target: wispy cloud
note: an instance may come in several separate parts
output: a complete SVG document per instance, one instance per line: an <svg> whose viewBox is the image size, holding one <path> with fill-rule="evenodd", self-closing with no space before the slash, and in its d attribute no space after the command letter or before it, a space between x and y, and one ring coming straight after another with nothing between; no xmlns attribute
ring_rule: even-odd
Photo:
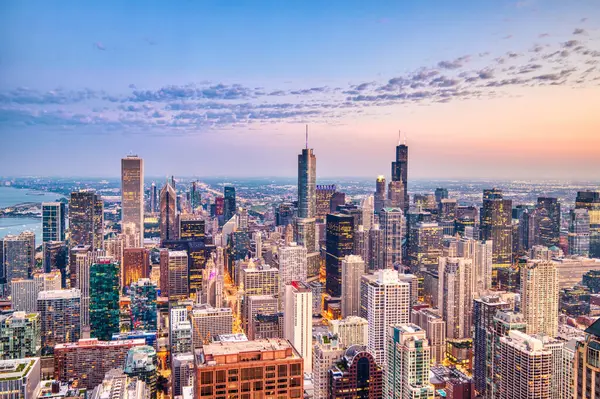
<svg viewBox="0 0 600 399"><path fill-rule="evenodd" d="M105 51L106 49L106 48L103 43L99 42L95 42L94 44L94 48L98 50Z"/></svg>

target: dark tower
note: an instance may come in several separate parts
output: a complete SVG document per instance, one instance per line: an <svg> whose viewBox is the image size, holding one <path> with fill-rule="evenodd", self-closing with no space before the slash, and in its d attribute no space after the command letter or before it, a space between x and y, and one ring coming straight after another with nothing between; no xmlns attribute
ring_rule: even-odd
<svg viewBox="0 0 600 399"><path fill-rule="evenodd" d="M408 147L405 142L396 146L396 158L395 162L392 162L392 169L391 173L392 177L392 181L401 181L403 185L404 189L404 199L403 210L405 214L408 212L409 202L408 188L407 184L408 168Z"/></svg>

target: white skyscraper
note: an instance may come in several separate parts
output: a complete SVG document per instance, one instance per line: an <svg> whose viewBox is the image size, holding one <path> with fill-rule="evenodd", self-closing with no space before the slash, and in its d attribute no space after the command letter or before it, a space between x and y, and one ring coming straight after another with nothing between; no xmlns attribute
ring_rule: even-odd
<svg viewBox="0 0 600 399"><path fill-rule="evenodd" d="M362 224L366 233L370 230L374 222L374 195L370 195L361 201L362 217Z"/></svg>
<svg viewBox="0 0 600 399"><path fill-rule="evenodd" d="M521 266L521 308L527 325L526 332L529 334L543 334L553 337L557 337L558 331L559 280L556 265L553 261L531 260Z"/></svg>
<svg viewBox="0 0 600 399"><path fill-rule="evenodd" d="M440 305L443 319L447 322L447 338L458 339L471 337L472 303L473 298L472 291L472 261L465 258L439 257L439 273L440 289L439 298L441 298Z"/></svg>
<svg viewBox="0 0 600 399"><path fill-rule="evenodd" d="M355 316L351 316L343 319L329 321L329 331L337 336L341 345L348 347L355 345L367 346L368 342L368 321L361 317Z"/></svg>
<svg viewBox="0 0 600 399"><path fill-rule="evenodd" d="M405 324L409 322L410 302L410 284L399 280L397 271L389 269L383 269L374 274L362 276L361 287L361 314L368 322L368 350L375 358L379 364L383 364L385 355L385 348L389 326L399 324Z"/></svg>
<svg viewBox="0 0 600 399"><path fill-rule="evenodd" d="M340 342L338 337L334 334L318 334L316 343L313 348L313 373L314 399L328 399L329 385L328 371L345 353L344 345Z"/></svg>
<svg viewBox="0 0 600 399"><path fill-rule="evenodd" d="M471 259L473 263L472 272L472 290L474 295L478 293L480 294L488 291L491 289L492 281L492 240L480 241L467 238L461 238L457 244L457 256Z"/></svg>
<svg viewBox="0 0 600 399"><path fill-rule="evenodd" d="M429 399L434 397L434 388L429 382L430 356L430 347L424 330L415 324L390 325L387 341L386 368L384 387L384 397L391 399Z"/></svg>
<svg viewBox="0 0 600 399"><path fill-rule="evenodd" d="M307 282L307 251L306 247L298 245L293 241L289 246L280 247L278 252L279 264L279 295L280 299L284 298L285 290L285 286L294 281Z"/></svg>
<svg viewBox="0 0 600 399"><path fill-rule="evenodd" d="M365 272L365 263L362 257L355 255L347 255L342 261L342 294L341 309L342 317L357 316L360 314L360 295L361 279Z"/></svg>
<svg viewBox="0 0 600 399"><path fill-rule="evenodd" d="M143 160L136 156L127 156L121 160L122 171L121 190L122 222L122 227L131 226L128 234L137 236L136 240L126 240L126 242L138 242L139 246L143 245L144 229L144 167Z"/></svg>
<svg viewBox="0 0 600 399"><path fill-rule="evenodd" d="M310 373L312 369L312 290L306 283L294 281L285 287L284 335L284 338L290 341L290 342L304 359L304 371Z"/></svg>

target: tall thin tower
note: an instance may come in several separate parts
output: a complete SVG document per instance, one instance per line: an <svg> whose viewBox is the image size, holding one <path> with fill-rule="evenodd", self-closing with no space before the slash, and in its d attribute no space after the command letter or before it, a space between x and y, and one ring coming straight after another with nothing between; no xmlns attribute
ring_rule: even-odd
<svg viewBox="0 0 600 399"><path fill-rule="evenodd" d="M306 128L306 146L298 156L298 218L314 218L316 213L316 157L313 152L313 149L308 149L308 125Z"/></svg>
<svg viewBox="0 0 600 399"><path fill-rule="evenodd" d="M122 208L122 223L123 231L125 231L125 226L134 226L133 233L139 237L139 246L143 246L144 230L144 226L143 222L144 216L144 169L143 160L137 156L133 155L123 158L121 163L122 169L122 184L121 188L122 198L121 202Z"/></svg>
<svg viewBox="0 0 600 399"><path fill-rule="evenodd" d="M392 181L401 181L404 191L404 199L403 210L406 215L409 205L409 201L407 181L408 171L408 147L406 143L406 136L404 137L404 141L402 142L400 137L401 133L399 131L399 142L396 148L396 158L395 162L392 162Z"/></svg>

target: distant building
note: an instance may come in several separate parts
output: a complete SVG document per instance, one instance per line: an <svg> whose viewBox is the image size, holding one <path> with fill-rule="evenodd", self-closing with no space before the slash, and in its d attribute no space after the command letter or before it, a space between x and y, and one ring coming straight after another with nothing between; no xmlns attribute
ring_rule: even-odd
<svg viewBox="0 0 600 399"><path fill-rule="evenodd" d="M354 227L354 219L351 215L337 214L327 214L326 241L326 252L325 256L326 270L326 292L333 297L340 297L342 293L341 281L342 273L341 271L342 261L344 257L353 253L353 249L354 239L353 235Z"/></svg>
<svg viewBox="0 0 600 399"><path fill-rule="evenodd" d="M76 191L71 193L69 204L69 215L70 247L82 245L89 245L91 250L99 249L103 249L104 229L103 227L104 217L103 213L104 209L103 201L100 195L97 194L93 191Z"/></svg>
<svg viewBox="0 0 600 399"><path fill-rule="evenodd" d="M130 295L131 305L132 329L137 330L157 331L157 287L150 279L142 278L132 284L130 288Z"/></svg>
<svg viewBox="0 0 600 399"><path fill-rule="evenodd" d="M144 238L144 160L134 154L121 159L121 220L122 226L129 224L133 225L133 229L132 234L136 236L135 241L139 244L136 246L142 246Z"/></svg>
<svg viewBox="0 0 600 399"><path fill-rule="evenodd" d="M33 357L39 355L41 334L40 315L37 313L13 312L15 313L4 315L0 315L0 360L6 360Z"/></svg>
<svg viewBox="0 0 600 399"><path fill-rule="evenodd" d="M212 308L204 306L198 306L191 309L190 318L192 326L193 347L196 349L211 341L212 337L223 334L231 334L233 330L233 314L231 308Z"/></svg>
<svg viewBox="0 0 600 399"><path fill-rule="evenodd" d="M558 276L555 262L547 261L532 260L521 266L521 307L527 326L527 334L544 334L552 337L556 337L558 333L558 315L559 295Z"/></svg>
<svg viewBox="0 0 600 399"><path fill-rule="evenodd" d="M360 295L361 279L366 272L365 263L361 257L356 255L349 255L343 258L341 267L342 293L343 300L341 304L342 317L357 316L360 314L360 303L361 299Z"/></svg>
<svg viewBox="0 0 600 399"><path fill-rule="evenodd" d="M600 319L597 320L585 330L586 336L585 341L578 343L575 354L574 365L574 387L573 398L580 399L597 398L600 394L600 387L597 385L600 380L599 353L600 343Z"/></svg>
<svg viewBox="0 0 600 399"><path fill-rule="evenodd" d="M62 202L44 202L42 205L42 242L45 243L51 241L65 241L66 217L66 213L65 204Z"/></svg>
<svg viewBox="0 0 600 399"><path fill-rule="evenodd" d="M581 191L577 193L575 205L575 209L586 209L588 212L590 223L590 252L589 256L595 258L600 258L600 191Z"/></svg>
<svg viewBox="0 0 600 399"><path fill-rule="evenodd" d="M405 228L406 222L401 208L387 208L387 207L380 210L379 217L380 226L383 231L383 248L384 264L386 268L393 268L394 265L402 262L402 244L405 233Z"/></svg>
<svg viewBox="0 0 600 399"><path fill-rule="evenodd" d="M442 364L445 357L446 337L446 321L442 318L440 314L433 310L428 308L417 310L413 308L411 315L411 322L417 325L423 329L429 342L431 364L434 365Z"/></svg>
<svg viewBox="0 0 600 399"><path fill-rule="evenodd" d="M129 286L140 279L149 277L150 269L149 251L144 248L125 248L123 251L123 258L121 274L122 276L121 287L125 288Z"/></svg>
<svg viewBox="0 0 600 399"><path fill-rule="evenodd" d="M26 230L18 235L6 235L1 242L3 243L3 258L3 267L1 271L2 275L6 284L7 292L10 296L11 288L10 284L12 280L19 279L30 279L35 263L35 233Z"/></svg>
<svg viewBox="0 0 600 399"><path fill-rule="evenodd" d="M293 281L285 287L285 291L284 330L284 336L294 347L300 354L304 360L304 371L311 372L312 366L312 290L306 283L298 281Z"/></svg>
<svg viewBox="0 0 600 399"><path fill-rule="evenodd" d="M590 246L590 217L587 209L574 209L569 212L569 230L568 239L569 255L577 255L586 257L589 256Z"/></svg>
<svg viewBox="0 0 600 399"><path fill-rule="evenodd" d="M91 336L108 342L114 334L119 332L119 322L120 308L119 304L120 294L120 283L119 285L120 274L119 265L114 262L109 258L100 258L90 266L90 298L89 313Z"/></svg>
<svg viewBox="0 0 600 399"><path fill-rule="evenodd" d="M167 181L164 187L160 191L160 237L162 242L169 240L177 239L178 235L177 234L176 218L177 214L177 196L175 190L168 181Z"/></svg>
<svg viewBox="0 0 600 399"><path fill-rule="evenodd" d="M512 265L512 200L504 199L501 190L495 188L489 189L483 191L483 205L480 217L480 231L482 240L491 240L493 245L492 256L494 268L501 267L506 267Z"/></svg>

